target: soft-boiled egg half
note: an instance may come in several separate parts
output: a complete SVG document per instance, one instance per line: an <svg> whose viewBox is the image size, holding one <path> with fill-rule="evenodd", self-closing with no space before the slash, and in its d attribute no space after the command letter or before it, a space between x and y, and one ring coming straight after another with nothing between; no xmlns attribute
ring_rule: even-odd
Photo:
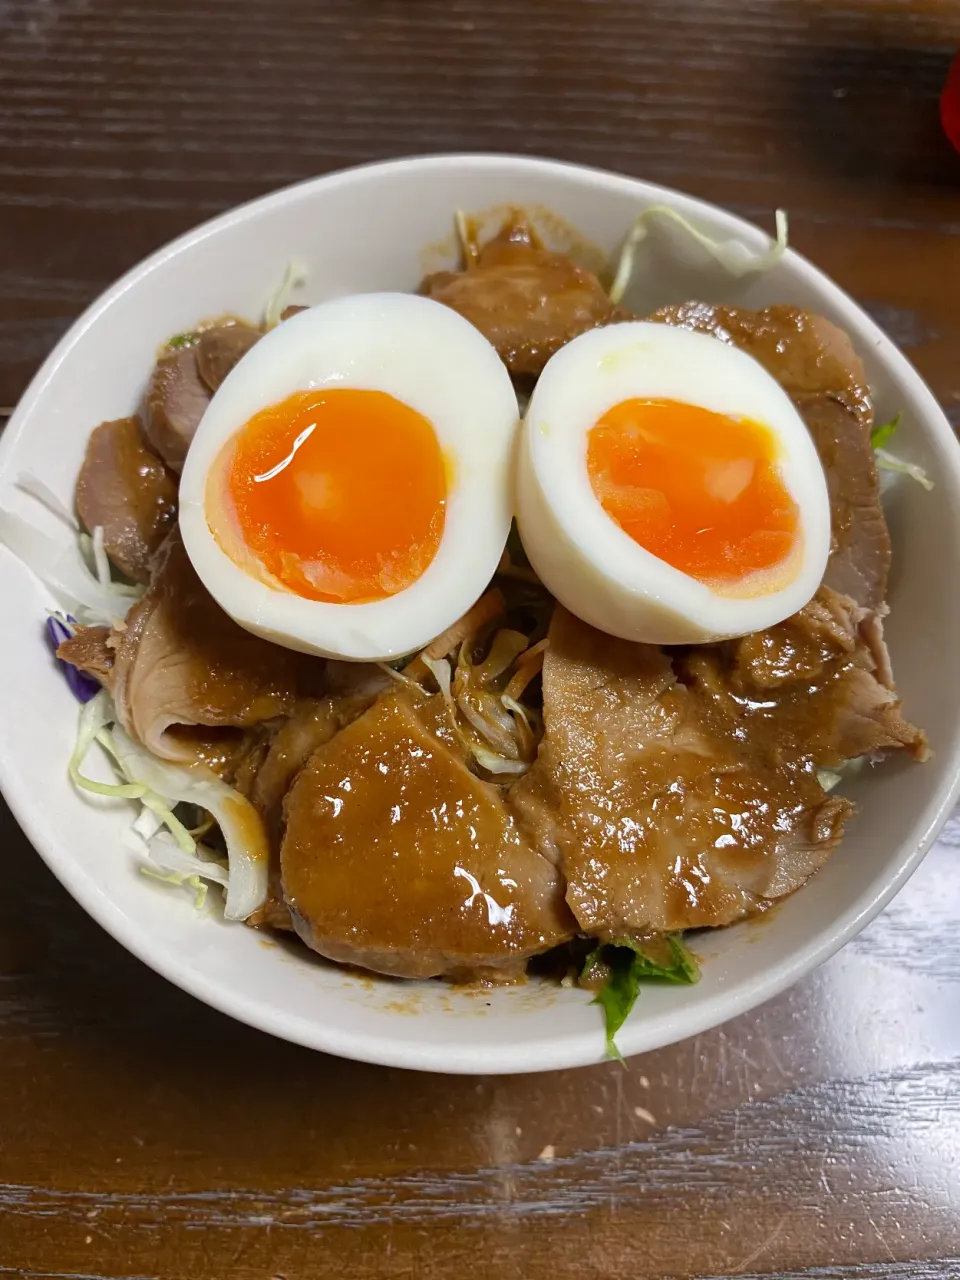
<svg viewBox="0 0 960 1280"><path fill-rule="evenodd" d="M197 430L183 470L180 493L180 527L188 555L204 585L227 613L247 629L288 647L349 660L388 660L422 648L463 614L485 589L501 558L512 518L511 471L519 408L508 373L492 345L464 318L437 302L411 295L384 293L340 298L303 311L275 328L250 350L217 390Z"/></svg>
<svg viewBox="0 0 960 1280"><path fill-rule="evenodd" d="M530 563L547 587L571 612L603 631L627 639L659 644L697 643L751 633L775 624L805 606L821 583L831 544L829 501L822 467L806 426L784 390L753 358L711 336L650 322L630 322L593 330L575 339L551 358L537 383L523 423L518 476L518 526Z"/></svg>

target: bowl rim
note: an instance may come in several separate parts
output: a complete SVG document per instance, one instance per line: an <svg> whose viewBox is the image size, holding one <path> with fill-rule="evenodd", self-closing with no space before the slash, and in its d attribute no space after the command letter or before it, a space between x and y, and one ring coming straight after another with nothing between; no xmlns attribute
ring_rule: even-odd
<svg viewBox="0 0 960 1280"><path fill-rule="evenodd" d="M309 1048L366 1063L457 1074L530 1072L597 1063L599 1036L583 1032L556 1036L540 1045L533 1063L528 1044L498 1046L487 1058L456 1044L398 1041L379 1033L344 1031L277 1010L211 979L172 952L157 953L152 945L145 945L130 921L62 846L46 839L34 819L36 805L29 792L20 796L7 771L4 751L0 749L0 790L20 827L44 862L82 908L128 951L176 986L225 1014L255 1028ZM132 267L95 299L66 331L31 380L0 437L0 477L34 409L66 355L116 300L177 255L226 229L297 199L308 189L346 184L367 173L389 174L454 165L570 176L601 189L621 191L648 202L670 203L727 223L732 234L756 242L762 234L755 225L715 204L662 185L604 169L545 158L493 152L427 153L357 165L302 180L235 206L170 241ZM945 763L942 782L917 819L918 833L895 863L838 918L769 969L719 994L698 1012L679 1010L658 1019L659 1033L643 1034L643 1021L627 1022L617 1037L624 1056L651 1051L708 1030L771 999L833 955L878 915L918 867L960 796L960 742ZM803 256L788 248L787 258L806 280L843 311L852 311L873 335L877 359L911 383L923 410L923 430L934 434L942 448L952 490L960 496L960 446L936 398L902 352L851 297ZM0 724L0 743L10 738Z"/></svg>

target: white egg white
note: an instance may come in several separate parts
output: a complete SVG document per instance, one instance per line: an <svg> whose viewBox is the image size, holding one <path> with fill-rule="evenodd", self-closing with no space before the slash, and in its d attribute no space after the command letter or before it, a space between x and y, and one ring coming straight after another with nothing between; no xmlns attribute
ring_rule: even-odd
<svg viewBox="0 0 960 1280"><path fill-rule="evenodd" d="M383 293L345 297L305 310L268 332L237 365L214 395L188 452L180 487L180 526L186 550L202 582L226 612L247 629L282 645L311 653L357 661L388 660L421 649L462 615L485 589L502 555L512 518L511 466L518 423L518 403L507 371L492 345L466 319L438 303L415 295ZM350 388L385 391L426 417L434 427L449 473L443 535L434 559L418 580L401 592L375 602L343 604L310 600L252 575L225 553L212 532L205 505L208 477L225 444L254 414L300 390Z"/></svg>
<svg viewBox="0 0 960 1280"><path fill-rule="evenodd" d="M573 613L599 629L621 638L659 644L697 643L752 633L782 621L810 601L823 576L830 547L830 513L826 482L816 450L804 422L780 385L751 357L713 337L650 322L630 322L590 331L565 346L549 361L536 386L524 420L519 453L517 518L521 537L532 566L550 591ZM643 549L605 512L593 490L587 468L587 434L608 409L630 398L678 401L763 424L779 441L779 472L800 513L800 548L796 572L784 583L773 580L769 590L740 595L706 585Z"/></svg>

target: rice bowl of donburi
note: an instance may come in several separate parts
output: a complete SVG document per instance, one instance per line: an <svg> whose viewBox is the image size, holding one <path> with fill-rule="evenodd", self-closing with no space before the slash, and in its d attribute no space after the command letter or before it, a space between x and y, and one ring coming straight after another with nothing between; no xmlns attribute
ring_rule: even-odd
<svg viewBox="0 0 960 1280"><path fill-rule="evenodd" d="M702 1030L773 995L855 935L915 868L956 795L960 685L952 651L958 607L939 577L960 568L960 466L951 428L911 366L853 302L786 246L783 218L773 237L712 207L634 180L542 161L471 156L402 161L331 175L247 205L172 244L119 282L72 328L35 379L0 442L0 577L11 608L0 639L13 682L0 738L0 783L26 833L79 902L135 954L206 1002L272 1033L347 1057L429 1069L486 1072L549 1069L639 1052Z"/></svg>

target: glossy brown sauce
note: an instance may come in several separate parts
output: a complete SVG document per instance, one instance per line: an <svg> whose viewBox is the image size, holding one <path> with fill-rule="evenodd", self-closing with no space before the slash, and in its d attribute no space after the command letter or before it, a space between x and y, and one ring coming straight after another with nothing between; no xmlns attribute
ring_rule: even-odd
<svg viewBox="0 0 960 1280"><path fill-rule="evenodd" d="M414 977L524 957L560 941L573 927L562 906L555 870L526 843L497 790L467 770L456 746L442 699L399 689L385 694L370 710L313 755L288 796L281 862L285 895L301 934L322 954Z"/></svg>
<svg viewBox="0 0 960 1280"><path fill-rule="evenodd" d="M901 719L895 698L874 678L874 657L858 631L856 607L826 589L798 616L765 633L736 642L669 652L604 636L557 608L544 669L544 713L547 732L536 765L513 792L512 801L542 847L558 848L568 883L567 898L582 928L612 935L619 930L671 930L724 924L797 887L828 856L851 809L847 801L824 794L816 770L892 744L922 750L922 737Z"/></svg>

